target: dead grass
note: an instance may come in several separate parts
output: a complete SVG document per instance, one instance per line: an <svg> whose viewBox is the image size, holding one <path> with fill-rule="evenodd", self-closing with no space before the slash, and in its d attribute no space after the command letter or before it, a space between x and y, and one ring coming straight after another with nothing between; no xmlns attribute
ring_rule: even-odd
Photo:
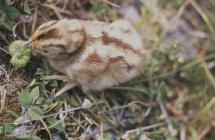
<svg viewBox="0 0 215 140"><path fill-rule="evenodd" d="M74 0L64 0L66 1L54 0L45 2L28 0L23 9L22 2L12 3L11 6L17 8L20 13L19 17L13 19L8 14L4 23L0 20L0 30L3 31L0 35L0 93L1 101L0 124L5 127L4 123L9 121L16 124L12 134L24 137L22 134L37 136L44 139L53 139L59 137L65 140L67 136L79 139L123 139L128 140L144 138L154 139L189 140L210 140L215 139L214 96L215 84L214 80L215 68L215 46L214 35L215 25L214 10L215 4L213 0L207 1L194 0L174 1L161 0L159 2L155 0L148 1L140 0L135 1L107 0L82 0L78 1ZM53 19L61 19L63 18L96 19L107 21L112 21L119 18L124 18L130 20L138 30L144 41L145 47L149 54L148 66L144 75L135 80L120 86L111 88L99 93L93 93L85 94L81 92L79 88L75 88L59 98L54 99L54 93L64 84L56 81L47 81L39 80L41 76L53 73L50 69L45 68L42 62L36 58L24 69L19 70L12 68L10 64L6 46L16 39L20 39L27 40L35 29L41 24ZM5 8L0 5L0 16L4 14Z"/></svg>

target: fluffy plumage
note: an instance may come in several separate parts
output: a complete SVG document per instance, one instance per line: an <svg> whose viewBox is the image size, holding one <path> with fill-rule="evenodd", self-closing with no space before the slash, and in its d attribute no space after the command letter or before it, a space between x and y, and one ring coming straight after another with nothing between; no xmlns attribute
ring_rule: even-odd
<svg viewBox="0 0 215 140"><path fill-rule="evenodd" d="M69 79L68 84L72 85L63 91L65 91L75 86L81 86L86 93L89 90L100 90L126 82L142 74L145 66L145 56L142 41L140 36L132 25L128 22L124 20L118 20L111 23L97 21L69 20L66 19L58 21L51 21L40 26L34 33L31 38L31 47L33 51L44 57L49 63L52 68L61 73L67 75Z"/></svg>

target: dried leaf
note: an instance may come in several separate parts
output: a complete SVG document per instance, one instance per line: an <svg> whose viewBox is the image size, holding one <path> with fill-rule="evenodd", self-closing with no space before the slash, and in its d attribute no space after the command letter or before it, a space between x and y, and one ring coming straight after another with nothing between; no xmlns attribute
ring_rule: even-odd
<svg viewBox="0 0 215 140"><path fill-rule="evenodd" d="M91 108L92 104L92 103L89 99L85 98L83 103L82 106L84 108Z"/></svg>

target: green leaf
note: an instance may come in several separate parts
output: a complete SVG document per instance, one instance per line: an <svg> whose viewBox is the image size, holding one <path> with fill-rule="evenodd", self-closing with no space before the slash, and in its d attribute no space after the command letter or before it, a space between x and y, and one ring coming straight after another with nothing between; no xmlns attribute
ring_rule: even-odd
<svg viewBox="0 0 215 140"><path fill-rule="evenodd" d="M23 107L29 108L32 104L32 98L28 92L22 92L24 93L20 93L18 97L18 99L20 103Z"/></svg>
<svg viewBox="0 0 215 140"><path fill-rule="evenodd" d="M53 80L49 82L49 85L52 87L58 87L59 86L57 80Z"/></svg>
<svg viewBox="0 0 215 140"><path fill-rule="evenodd" d="M31 98L33 103L39 98L40 92L39 87L37 86L33 88L30 93Z"/></svg>
<svg viewBox="0 0 215 140"><path fill-rule="evenodd" d="M0 0L0 3L5 7L7 7L11 5L11 0Z"/></svg>
<svg viewBox="0 0 215 140"><path fill-rule="evenodd" d="M5 123L3 127L4 135L7 135L13 132L16 127L17 126L13 123Z"/></svg>
<svg viewBox="0 0 215 140"><path fill-rule="evenodd" d="M201 49L203 49L210 53L215 52L215 41L212 42L208 41L209 42L205 42L202 46Z"/></svg>
<svg viewBox="0 0 215 140"><path fill-rule="evenodd" d="M20 14L17 8L11 6L6 8L6 12L7 16L8 16L12 19L14 19L18 18L18 17Z"/></svg>
<svg viewBox="0 0 215 140"><path fill-rule="evenodd" d="M31 57L31 53L30 49L25 48L24 45L24 41L20 40L15 40L17 41L13 41L9 46L9 52L12 57L10 61L10 62L14 67L19 68L24 68L30 61Z"/></svg>
<svg viewBox="0 0 215 140"><path fill-rule="evenodd" d="M31 14L31 10L30 9L27 1L25 1L24 4L24 12L28 14Z"/></svg>
<svg viewBox="0 0 215 140"><path fill-rule="evenodd" d="M24 47L24 41L20 40L15 40L17 41L13 41L9 46L9 52L11 56L17 53L22 53L27 49L25 48Z"/></svg>
<svg viewBox="0 0 215 140"><path fill-rule="evenodd" d="M26 67L30 60L30 57L23 54L18 53L14 55L13 55L10 61L11 64L16 68L22 68Z"/></svg>
<svg viewBox="0 0 215 140"><path fill-rule="evenodd" d="M91 10L91 13L90 14L95 18L98 16L102 16L106 14L107 13L109 9L107 5L108 4L106 4L103 2L99 0L95 0L93 6Z"/></svg>
<svg viewBox="0 0 215 140"><path fill-rule="evenodd" d="M51 70L46 68L47 69L43 68L37 68L36 73L36 75L40 76L49 75L53 72Z"/></svg>
<svg viewBox="0 0 215 140"><path fill-rule="evenodd" d="M8 23L6 23L6 19L5 21L6 17L5 19L6 15L4 12L0 17L0 27L9 31L12 31L12 29Z"/></svg>
<svg viewBox="0 0 215 140"><path fill-rule="evenodd" d="M178 131L182 130L181 129L181 124L179 122L173 121L172 123L174 128Z"/></svg>
<svg viewBox="0 0 215 140"><path fill-rule="evenodd" d="M60 131L63 131L63 129L60 124L61 122L61 120L58 120L54 117L48 117L47 120L50 125L49 128L54 128Z"/></svg>
<svg viewBox="0 0 215 140"><path fill-rule="evenodd" d="M20 103L23 107L30 108L32 106L32 102L33 103L38 99L40 94L39 87L37 86L33 88L30 93L28 92L24 92L19 94L18 99Z"/></svg>
<svg viewBox="0 0 215 140"><path fill-rule="evenodd" d="M38 120L42 119L42 118L44 114L43 111L38 107L34 106L32 107L31 107L28 113L30 118L33 120Z"/></svg>
<svg viewBox="0 0 215 140"><path fill-rule="evenodd" d="M5 21L6 14L4 13L3 13L0 18L0 25L4 23Z"/></svg>
<svg viewBox="0 0 215 140"><path fill-rule="evenodd" d="M39 97L36 101L35 104L39 105L44 104L48 103L47 102L47 99Z"/></svg>

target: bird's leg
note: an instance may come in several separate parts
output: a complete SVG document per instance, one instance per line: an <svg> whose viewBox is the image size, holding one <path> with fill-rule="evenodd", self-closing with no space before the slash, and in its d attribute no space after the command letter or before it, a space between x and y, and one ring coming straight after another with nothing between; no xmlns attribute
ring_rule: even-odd
<svg viewBox="0 0 215 140"><path fill-rule="evenodd" d="M40 79L43 80L56 80L63 81L67 81L68 77L67 79L67 76L63 75L50 75L48 76L44 76Z"/></svg>
<svg viewBox="0 0 215 140"><path fill-rule="evenodd" d="M55 97L57 97L61 95L67 91L71 89L76 86L78 85L74 82L70 82L68 83L55 94Z"/></svg>

